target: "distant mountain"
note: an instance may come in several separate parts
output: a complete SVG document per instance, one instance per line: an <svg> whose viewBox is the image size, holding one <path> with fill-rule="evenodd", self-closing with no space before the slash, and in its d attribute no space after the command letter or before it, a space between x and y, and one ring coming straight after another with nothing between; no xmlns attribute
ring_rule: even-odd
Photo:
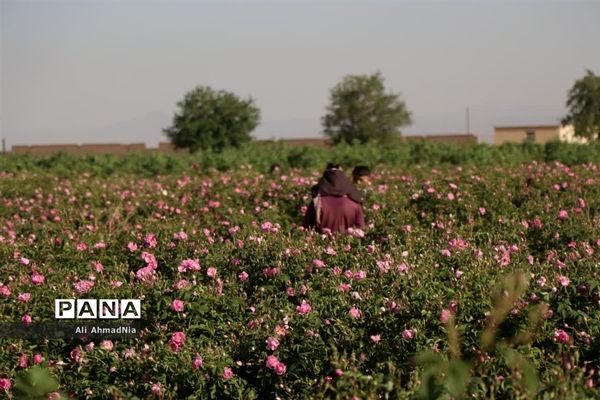
<svg viewBox="0 0 600 400"><path fill-rule="evenodd" d="M64 129L38 133L13 130L9 134L3 133L7 138L7 145L21 144L108 143L146 143L146 147L156 147L158 143L169 141L161 131L172 124L172 115L161 111L154 111L126 120L87 130L75 129ZM544 107L522 106L509 108L481 107L471 107L471 115L470 132L478 135L481 142L493 142L494 125L525 125L558 123L564 112L561 107ZM320 118L296 118L266 121L260 124L252 134L256 139L303 138L323 138ZM466 132L465 115L461 112L445 112L414 113L414 125L402 129L403 135L444 134Z"/></svg>
<svg viewBox="0 0 600 400"><path fill-rule="evenodd" d="M319 118L297 118L293 119L269 121L261 123L253 133L253 136L258 139L299 138L315 138L322 137L322 127L321 127Z"/></svg>
<svg viewBox="0 0 600 400"><path fill-rule="evenodd" d="M164 112L152 112L124 121L119 122L90 130L88 134L83 136L78 140L82 143L92 143L96 142L113 143L137 143L142 142L146 143L147 147L157 147L158 143L168 141L162 130L167 127L172 123L172 117Z"/></svg>
<svg viewBox="0 0 600 400"><path fill-rule="evenodd" d="M168 141L167 137L162 134L162 129L172 125L172 116L162 112L152 112L131 119L91 130L87 136L91 139L82 138L81 142L87 143L100 140L94 138L103 138L101 142L113 142L124 143L145 142L148 147L156 147L158 143ZM321 128L319 119L299 118L286 120L268 121L260 124L252 134L256 139L287 138L304 138L321 137L320 132Z"/></svg>

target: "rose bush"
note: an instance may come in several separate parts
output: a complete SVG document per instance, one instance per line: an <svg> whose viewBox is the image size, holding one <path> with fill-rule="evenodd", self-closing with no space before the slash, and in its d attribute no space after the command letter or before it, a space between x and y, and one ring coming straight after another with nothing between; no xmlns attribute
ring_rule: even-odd
<svg viewBox="0 0 600 400"><path fill-rule="evenodd" d="M528 396L572 398L598 396L600 313L600 174L597 164L532 163L519 166L378 167L364 207L368 229L341 236L327 237L300 229L301 214L320 171L300 168L268 176L245 166L234 171L197 174L192 171L148 177L134 174L115 174L108 178L90 173L66 176L43 172L4 172L0 177L0 322L34 323L53 319L54 298L141 298L145 328L137 339L101 341L27 340L0 338L0 396L9 396L18 373L40 363L58 379L61 391L75 398L254 398L408 398L417 395L430 377L422 353L429 351L443 359L470 365L465 393L479 398ZM528 278L518 295L491 295L498 282L520 271ZM516 365L532 365L538 383L533 390L523 382L529 373ZM488 347L485 334L490 328L501 345ZM444 373L462 370L449 363Z"/></svg>

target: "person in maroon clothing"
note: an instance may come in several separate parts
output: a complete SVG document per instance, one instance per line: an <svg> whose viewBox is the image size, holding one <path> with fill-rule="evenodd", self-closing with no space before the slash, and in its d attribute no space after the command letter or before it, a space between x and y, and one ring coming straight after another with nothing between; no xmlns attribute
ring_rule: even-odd
<svg viewBox="0 0 600 400"><path fill-rule="evenodd" d="M311 188L311 193L313 198L305 214L302 226L308 228L314 228L321 233L328 232L334 233L345 232L350 228L363 228L365 225L362 204L363 197L345 175L338 165L329 164L327 169L318 184Z"/></svg>

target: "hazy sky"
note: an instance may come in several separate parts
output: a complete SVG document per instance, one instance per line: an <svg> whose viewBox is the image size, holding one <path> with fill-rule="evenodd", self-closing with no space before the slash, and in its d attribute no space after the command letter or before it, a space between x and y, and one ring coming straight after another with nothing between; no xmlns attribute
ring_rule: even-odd
<svg viewBox="0 0 600 400"><path fill-rule="evenodd" d="M179 99L198 84L254 97L262 112L262 123L255 133L255 137L318 137L330 90L344 75L381 72L389 89L402 94L415 123L402 131L407 134L465 132L465 108L470 107L471 130L488 142L493 134L493 125L555 123L565 114L566 93L576 79L584 75L586 67L600 74L600 1L281 1L89 1L48 1L40 2L0 0L0 135L11 144L126 142L144 141L151 145L165 140L160 129L169 125Z"/></svg>

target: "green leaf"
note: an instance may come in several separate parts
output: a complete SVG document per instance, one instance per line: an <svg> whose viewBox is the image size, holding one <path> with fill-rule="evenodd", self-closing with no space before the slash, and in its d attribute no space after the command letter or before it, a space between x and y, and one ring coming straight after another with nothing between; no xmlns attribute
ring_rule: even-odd
<svg viewBox="0 0 600 400"><path fill-rule="evenodd" d="M523 377L523 381L530 398L533 398L537 391L539 386L539 379L535 368L532 363L524 359L521 366Z"/></svg>
<svg viewBox="0 0 600 400"><path fill-rule="evenodd" d="M470 376L470 372L469 367L465 362L459 360L455 360L450 362L448 366L447 377L447 388L449 393L454 397L460 397L464 392L469 381Z"/></svg>
<svg viewBox="0 0 600 400"><path fill-rule="evenodd" d="M38 366L34 366L20 374L15 381L15 399L43 399L47 393L57 391L59 387L58 381L52 376L47 368L43 368Z"/></svg>
<svg viewBox="0 0 600 400"><path fill-rule="evenodd" d="M443 362L443 359L441 355L432 351L427 351L425 352L421 352L417 354L416 359L418 364L423 366L430 365L438 365Z"/></svg>

